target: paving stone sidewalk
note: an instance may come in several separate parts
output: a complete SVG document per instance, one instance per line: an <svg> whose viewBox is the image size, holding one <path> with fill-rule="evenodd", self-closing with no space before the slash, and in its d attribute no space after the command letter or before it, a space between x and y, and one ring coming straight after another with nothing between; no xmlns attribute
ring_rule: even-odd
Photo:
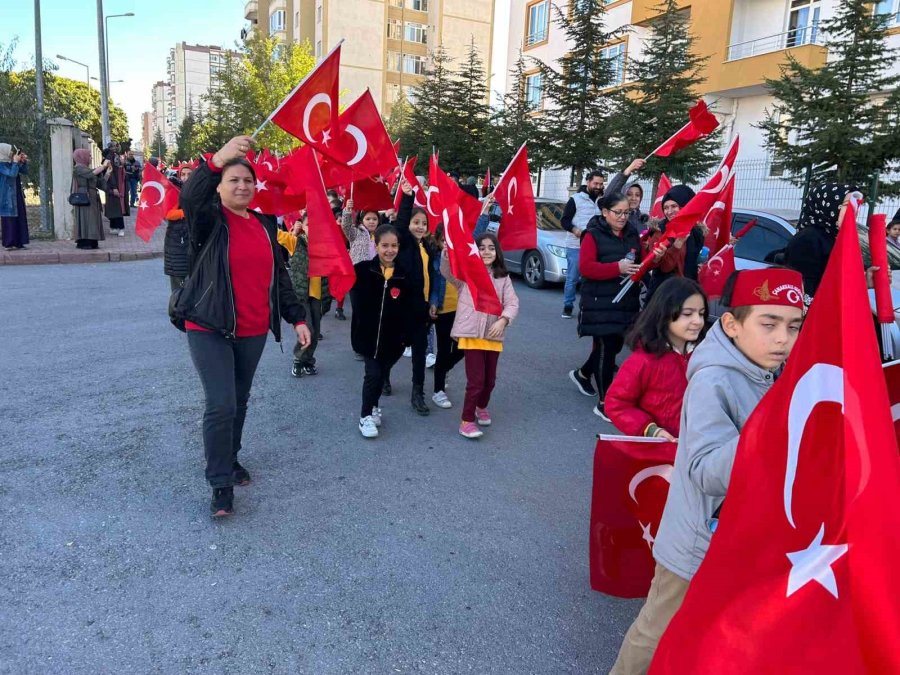
<svg viewBox="0 0 900 675"><path fill-rule="evenodd" d="M76 248L74 240L32 240L27 249L11 251L0 249L0 265L61 264L115 262L148 259L162 256L165 230L164 225L156 229L149 243L135 236L134 225L135 216L126 217L125 237L120 237L109 232L108 221L104 219L106 239L100 242L98 250L81 250Z"/></svg>

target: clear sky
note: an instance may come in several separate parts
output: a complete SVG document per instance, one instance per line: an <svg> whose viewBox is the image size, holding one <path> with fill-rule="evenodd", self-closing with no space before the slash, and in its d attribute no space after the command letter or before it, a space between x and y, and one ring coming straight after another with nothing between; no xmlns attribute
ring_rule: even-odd
<svg viewBox="0 0 900 675"><path fill-rule="evenodd" d="M138 140L141 136L141 113L150 110L152 83L166 78L166 60L169 50L178 42L233 47L244 24L244 0L189 0L178 2L160 2L153 0L103 0L104 15L133 12L136 16L109 19L109 42L110 80L125 80L111 85L111 97L127 113L131 138ZM89 65L91 77L99 77L97 14L97 0L41 0L43 58L56 63L60 75L74 79L86 79L86 70L82 66L55 58L58 53ZM34 59L35 35L33 0L0 0L0 43L5 45L18 36L17 59L21 65L31 65Z"/></svg>

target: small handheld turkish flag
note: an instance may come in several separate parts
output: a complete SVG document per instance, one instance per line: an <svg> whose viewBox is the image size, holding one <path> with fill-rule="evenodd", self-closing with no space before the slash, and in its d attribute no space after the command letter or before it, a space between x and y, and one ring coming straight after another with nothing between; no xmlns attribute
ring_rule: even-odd
<svg viewBox="0 0 900 675"><path fill-rule="evenodd" d="M671 182L664 172L660 176L657 188L655 200L650 210L649 215L651 218L664 219L664 213L662 207L662 201L667 192L671 189Z"/></svg>
<svg viewBox="0 0 900 675"><path fill-rule="evenodd" d="M850 204L817 295L783 372L743 426L726 495L710 548L657 649L650 675L693 673L900 673L900 575L895 571L900 552L900 462L864 278L855 220L856 208ZM799 289L785 288L780 292L799 295Z"/></svg>
<svg viewBox="0 0 900 675"><path fill-rule="evenodd" d="M142 174L142 190L135 225L135 234L148 243L154 231L164 220L167 213L178 206L179 190L167 180L163 174L150 163L146 161Z"/></svg>
<svg viewBox="0 0 900 675"><path fill-rule="evenodd" d="M722 296L727 280L736 269L734 247L728 244L714 255L704 264L700 268L698 274L698 281L709 299L714 299Z"/></svg>
<svg viewBox="0 0 900 675"><path fill-rule="evenodd" d="M709 250L709 254L713 255L730 243L733 212L733 206L735 187L735 175L732 173L723 191L704 217L703 221L708 228L708 232L705 238L705 245Z"/></svg>
<svg viewBox="0 0 900 675"><path fill-rule="evenodd" d="M677 444L654 438L600 435L595 449L589 544L590 580L592 589L610 595L626 598L646 597L653 576L655 564L652 555L652 548L667 496Z"/></svg>
<svg viewBox="0 0 900 675"><path fill-rule="evenodd" d="M534 197L527 157L527 146L523 144L510 163L497 185L494 194L497 203L502 209L498 238L502 248L508 250L532 249L537 247L537 227Z"/></svg>
<svg viewBox="0 0 900 675"><path fill-rule="evenodd" d="M719 125L717 118L709 111L705 102L701 99L689 110L689 122L648 156L668 157L689 146L712 133Z"/></svg>
<svg viewBox="0 0 900 675"><path fill-rule="evenodd" d="M355 178L364 178L382 174L391 170L397 166L397 158L393 145L372 97L371 93L368 89L341 114L338 123L338 131L329 145L316 147L320 152L345 165L353 171Z"/></svg>
<svg viewBox="0 0 900 675"><path fill-rule="evenodd" d="M305 143L317 146L328 144L338 124L338 103L341 42L304 78L269 117L273 123Z"/></svg>

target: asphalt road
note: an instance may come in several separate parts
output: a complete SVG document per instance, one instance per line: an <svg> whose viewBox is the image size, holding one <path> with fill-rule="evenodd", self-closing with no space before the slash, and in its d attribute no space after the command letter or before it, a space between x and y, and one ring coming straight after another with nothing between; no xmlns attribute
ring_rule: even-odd
<svg viewBox="0 0 900 675"><path fill-rule="evenodd" d="M214 523L208 515L209 491L202 478L201 390L182 335L169 325L165 312L168 284L158 260L128 263L0 268L0 365L4 395L0 401L0 459L0 673L606 673L640 602L609 599L589 589L587 539L594 434L606 426L591 413L592 400L579 394L565 374L585 357L589 342L576 339L574 322L560 319L561 289L534 291L517 282L522 318L511 328L491 409L495 424L479 442L462 439L456 432L465 376L461 365L452 373L448 392L457 407L419 419L408 405L410 361L404 359L394 370L395 395L382 401L386 421L379 440L364 440L356 430L362 371L349 348L349 321L324 320L318 376L296 380L289 375L290 353L270 340L257 373L246 426L242 459L255 481L237 492L235 517Z"/></svg>

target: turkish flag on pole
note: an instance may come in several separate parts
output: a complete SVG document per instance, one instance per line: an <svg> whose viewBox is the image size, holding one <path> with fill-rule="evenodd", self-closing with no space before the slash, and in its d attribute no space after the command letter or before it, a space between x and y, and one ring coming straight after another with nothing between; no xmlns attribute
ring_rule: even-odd
<svg viewBox="0 0 900 675"><path fill-rule="evenodd" d="M709 230L704 243L709 248L710 256L714 254L730 243L732 222L735 185L735 176L733 172L722 193L709 210L703 220Z"/></svg>
<svg viewBox="0 0 900 675"><path fill-rule="evenodd" d="M870 311L855 220L855 206L850 205L816 297L783 373L744 424L718 526L707 554L658 647L649 673L670 673L900 673L900 577L896 569L900 554L900 471L897 444Z"/></svg>
<svg viewBox="0 0 900 675"><path fill-rule="evenodd" d="M461 209L463 216L463 220L470 233L473 231L481 214L482 204L479 200L462 190L456 181L449 178L439 167L437 153L431 156L429 168L429 187L424 193L425 209L429 217L429 228L433 232L440 221L446 222L446 218L443 212L450 201L455 202ZM439 182L444 186L440 188L440 199L436 197ZM432 224L432 214L434 214L434 221Z"/></svg>
<svg viewBox="0 0 900 675"><path fill-rule="evenodd" d="M347 193L352 196L355 211L381 211L390 209L393 205L393 198L386 183L376 178L367 178L353 182Z"/></svg>
<svg viewBox="0 0 900 675"><path fill-rule="evenodd" d="M647 159L654 155L661 157L668 157L707 136L718 128L719 124L717 118L708 109L705 100L701 99L690 109L688 123L656 149L648 155Z"/></svg>
<svg viewBox="0 0 900 675"><path fill-rule="evenodd" d="M442 171L433 156L430 176L431 202L439 203L445 228L446 250L453 275L466 284L472 296L475 310L499 317L502 312L502 306L497 295L491 276L481 258L473 237L474 223L468 226L462 204L454 198L458 194L467 197L478 204L478 200L462 192L453 180Z"/></svg>
<svg viewBox="0 0 900 675"><path fill-rule="evenodd" d="M657 187L655 200L648 215L653 218L664 219L664 213L662 207L662 201L666 193L670 190L672 185L665 173L661 173Z"/></svg>
<svg viewBox="0 0 900 675"><path fill-rule="evenodd" d="M339 69L342 39L327 56L301 81L267 119L305 143L316 145L327 144L338 124Z"/></svg>
<svg viewBox="0 0 900 675"><path fill-rule="evenodd" d="M167 180L163 174L150 163L145 162L142 174L142 189L135 224L135 233L146 242L150 241L151 236L158 226L162 224L168 211L178 207L179 190Z"/></svg>
<svg viewBox="0 0 900 675"><path fill-rule="evenodd" d="M592 589L610 595L626 598L646 597L654 571L652 548L667 496L677 444L654 438L600 435L595 448L589 543L590 581Z"/></svg>
<svg viewBox="0 0 900 675"><path fill-rule="evenodd" d="M304 182L309 229L308 236L309 276L328 277L330 293L340 301L355 283L355 272L345 244L345 238L333 215L318 166L313 152L298 154L295 175Z"/></svg>
<svg viewBox="0 0 900 675"><path fill-rule="evenodd" d="M727 244L699 268L698 275L698 282L709 299L714 299L722 296L727 280L736 269L734 246Z"/></svg>
<svg viewBox="0 0 900 675"><path fill-rule="evenodd" d="M898 442L900 445L900 361L895 361L883 364L883 368L887 384L891 413Z"/></svg>
<svg viewBox="0 0 900 675"><path fill-rule="evenodd" d="M493 190L490 168L488 167L486 171L485 175L483 179L482 192L482 197L487 197Z"/></svg>
<svg viewBox="0 0 900 675"><path fill-rule="evenodd" d="M317 145L318 150L351 169L356 178L366 178L392 170L398 164L393 145L368 88L362 95L341 114L338 123L338 131L328 144Z"/></svg>
<svg viewBox="0 0 900 675"><path fill-rule="evenodd" d="M247 156L248 160L254 163L254 170L256 174L256 180L254 196L248 207L265 214L280 216L305 208L305 196L302 190L293 193L288 190L290 171L279 159L264 148L257 157L251 151Z"/></svg>
<svg viewBox="0 0 900 675"><path fill-rule="evenodd" d="M414 199L418 198L418 192L420 188L419 184L414 172L414 169L417 162L417 157L415 155L406 159L402 166L400 179L405 178L413 188ZM401 201L404 194L400 185L400 180L398 180L394 197L393 208L395 211L399 211ZM418 206L417 202L415 205Z"/></svg>
<svg viewBox="0 0 900 675"><path fill-rule="evenodd" d="M537 247L537 225L533 191L527 157L527 146L523 144L506 169L494 192L495 199L502 211L498 240L504 250L532 249Z"/></svg>

